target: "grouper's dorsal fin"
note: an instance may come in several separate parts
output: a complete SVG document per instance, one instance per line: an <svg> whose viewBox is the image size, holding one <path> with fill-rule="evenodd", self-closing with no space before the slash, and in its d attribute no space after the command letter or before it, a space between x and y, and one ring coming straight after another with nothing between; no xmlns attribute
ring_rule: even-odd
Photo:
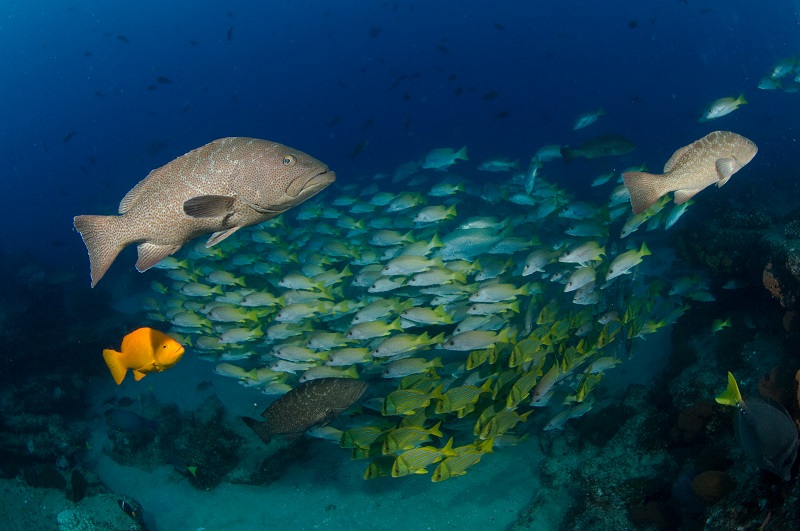
<svg viewBox="0 0 800 531"><path fill-rule="evenodd" d="M119 214L124 214L129 211L135 202L148 185L146 177L145 179L141 181L126 194L121 201L118 210Z"/></svg>
<svg viewBox="0 0 800 531"><path fill-rule="evenodd" d="M183 204L183 209L186 215L197 218L207 218L224 217L232 213L234 201L233 197L218 195L205 195L203 196L198 196L187 199Z"/></svg>
<svg viewBox="0 0 800 531"><path fill-rule="evenodd" d="M686 154L691 145L680 148L674 153L667 162L664 167L663 173L667 173L673 169L674 167Z"/></svg>

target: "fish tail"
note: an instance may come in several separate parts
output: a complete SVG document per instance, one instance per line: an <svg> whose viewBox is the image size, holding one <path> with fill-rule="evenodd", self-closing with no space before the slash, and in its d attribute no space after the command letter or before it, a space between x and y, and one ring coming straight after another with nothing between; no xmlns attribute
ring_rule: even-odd
<svg viewBox="0 0 800 531"><path fill-rule="evenodd" d="M82 215L74 217L74 227L80 234L87 248L90 261L91 285L92 289L105 274L120 252L129 242L123 240L120 236L119 216Z"/></svg>
<svg viewBox="0 0 800 531"><path fill-rule="evenodd" d="M631 200L632 208L634 214L639 214L657 202L664 194L659 185L659 176L645 172L624 172L623 177L624 183L629 192Z"/></svg>
<svg viewBox="0 0 800 531"><path fill-rule="evenodd" d="M250 427L257 436L266 444L270 444L272 434L268 426L268 422L262 422L252 418L243 416L242 419L248 427Z"/></svg>
<svg viewBox="0 0 800 531"><path fill-rule="evenodd" d="M743 406L744 403L736 381L732 373L728 372L728 385L725 391L724 391L719 395L715 397L717 403L730 406Z"/></svg>
<svg viewBox="0 0 800 531"><path fill-rule="evenodd" d="M454 155L454 159L469 160L467 150L467 146L465 145Z"/></svg>
<svg viewBox="0 0 800 531"><path fill-rule="evenodd" d="M102 350L104 359L117 385L120 385L126 374L127 368L120 363L120 359L121 353L110 349Z"/></svg>

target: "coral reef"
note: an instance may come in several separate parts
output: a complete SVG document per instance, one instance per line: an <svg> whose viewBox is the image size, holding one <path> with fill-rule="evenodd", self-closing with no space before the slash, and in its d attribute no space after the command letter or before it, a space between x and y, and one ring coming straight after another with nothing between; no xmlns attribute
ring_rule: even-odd
<svg viewBox="0 0 800 531"><path fill-rule="evenodd" d="M182 413L174 404L149 404L146 418L125 409L110 409L105 416L109 425L108 443L103 451L118 463L148 470L169 463L195 487L202 490L209 490L215 487L239 464L241 447L243 443L242 437L226 426L223 405L215 395L211 395L195 412Z"/></svg>
<svg viewBox="0 0 800 531"><path fill-rule="evenodd" d="M784 237L787 239L800 239L800 220L795 220L786 224L784 228Z"/></svg>

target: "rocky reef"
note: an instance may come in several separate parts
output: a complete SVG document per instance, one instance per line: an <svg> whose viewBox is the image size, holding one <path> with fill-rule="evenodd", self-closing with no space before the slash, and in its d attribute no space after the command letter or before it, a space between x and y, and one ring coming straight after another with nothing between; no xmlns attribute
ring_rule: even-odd
<svg viewBox="0 0 800 531"><path fill-rule="evenodd" d="M631 385L620 397L598 395L595 411L567 425L563 431L543 432L541 439L545 457L539 465L544 488L537 491L512 528L518 531L545 528L571 530L594 529L712 529L769 529L792 530L800 528L800 487L796 480L787 482L759 469L746 455L734 436L732 419L735 409L717 404L712 398L726 387L724 375L729 369L737 373L743 392L758 393L779 400L795 415L798 403L796 372L783 369L787 357L786 333L780 325L780 311L766 296L758 304L731 310L734 327L714 334L711 330L711 316L720 312L719 302L714 312L692 310L672 328L670 363L649 387ZM760 318L745 326L751 313ZM567 491L570 495L568 502L558 494Z"/></svg>

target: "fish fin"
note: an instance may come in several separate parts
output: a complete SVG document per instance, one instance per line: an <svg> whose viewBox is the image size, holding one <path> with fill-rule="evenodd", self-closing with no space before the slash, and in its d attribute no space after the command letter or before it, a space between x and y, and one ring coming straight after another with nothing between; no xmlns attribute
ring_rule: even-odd
<svg viewBox="0 0 800 531"><path fill-rule="evenodd" d="M139 272L143 272L154 266L163 259L179 250L181 245L159 245L147 242L143 242L137 246L138 254L138 259L136 263L136 268Z"/></svg>
<svg viewBox="0 0 800 531"><path fill-rule="evenodd" d="M262 422L255 419L243 416L242 419L248 427L250 427L259 438L266 444L270 444L271 440L272 433L268 426L268 422Z"/></svg>
<svg viewBox="0 0 800 531"><path fill-rule="evenodd" d="M119 253L129 242L123 240L119 236L119 217L112 216L81 215L74 218L73 223L75 228L80 234L88 250L90 262L91 280L91 287L95 286L104 275Z"/></svg>
<svg viewBox="0 0 800 531"><path fill-rule="evenodd" d="M130 190L123 198L120 203L118 210L119 214L124 214L129 211L137 199L141 194L149 181L146 177Z"/></svg>
<svg viewBox="0 0 800 531"><path fill-rule="evenodd" d="M720 179L717 185L719 187L725 184L733 174L740 170L743 166L734 158L721 158L716 160L715 165L716 165L716 169Z"/></svg>
<svg viewBox="0 0 800 531"><path fill-rule="evenodd" d="M657 202L664 194L659 184L660 176L645 172L624 172L623 177L624 183L629 192L631 200L632 208L634 214L639 214Z"/></svg>
<svg viewBox="0 0 800 531"><path fill-rule="evenodd" d="M139 370L133 370L133 374L136 381L139 381L146 376L146 373L138 371Z"/></svg>
<svg viewBox="0 0 800 531"><path fill-rule="evenodd" d="M103 349L103 355L104 359L117 385L120 385L126 374L127 368L121 364L119 359L122 354L116 351L109 349Z"/></svg>
<svg viewBox="0 0 800 531"><path fill-rule="evenodd" d="M663 173L666 173L672 170L677 163L684 157L692 146L688 145L676 150L664 166Z"/></svg>
<svg viewBox="0 0 800 531"><path fill-rule="evenodd" d="M700 191L700 189L693 190L679 190L675 191L674 196L674 201L676 205L680 205L686 202Z"/></svg>
<svg viewBox="0 0 800 531"><path fill-rule="evenodd" d="M232 213L232 208L235 200L233 197L218 195L205 195L188 198L183 204L183 210L186 215L197 218L207 218L224 217Z"/></svg>
<svg viewBox="0 0 800 531"><path fill-rule="evenodd" d="M213 233L207 242L206 245L207 248L217 244L225 239L230 236L241 227L237 226L226 230Z"/></svg>
<svg viewBox="0 0 800 531"><path fill-rule="evenodd" d="M720 404L737 407L740 406L744 407L744 403L736 381L732 373L728 372L728 385L725 391L724 391L719 395L715 397L716 402Z"/></svg>

